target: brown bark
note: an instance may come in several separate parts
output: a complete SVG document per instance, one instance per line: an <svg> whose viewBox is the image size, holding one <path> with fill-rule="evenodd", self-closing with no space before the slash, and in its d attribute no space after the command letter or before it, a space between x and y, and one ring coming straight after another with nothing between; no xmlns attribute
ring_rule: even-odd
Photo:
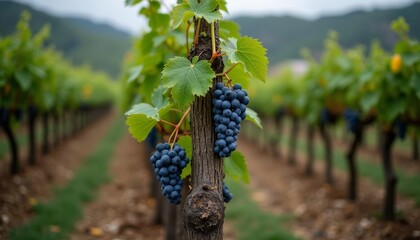
<svg viewBox="0 0 420 240"><path fill-rule="evenodd" d="M348 197L350 200L355 201L357 198L357 171L356 160L355 158L357 149L361 144L363 127L362 126L358 126L354 135L353 141L351 143L349 150L347 154L347 159L349 168Z"/></svg>
<svg viewBox="0 0 420 240"><path fill-rule="evenodd" d="M17 140L11 124L11 111L8 110L7 115L5 121L1 121L1 126L3 129L7 137L9 144L11 156L10 170L11 174L17 174L19 171L19 154Z"/></svg>
<svg viewBox="0 0 420 240"><path fill-rule="evenodd" d="M223 238L224 204L222 194L223 168L222 159L213 152L215 138L214 125L212 115L211 93L210 91L203 97L196 97L191 107L191 133L193 145L192 164L192 174L191 178L192 190L184 203L183 210L183 222L187 237L185 238L191 240L215 240ZM192 47L189 57L199 56L200 60L206 60L210 59L212 54L210 25L203 18L200 29L197 29L197 20L195 20L195 32L199 31L198 45ZM217 58L212 65L213 70L217 73L222 73L224 67L222 58ZM218 24L215 24L216 48L218 47L219 43ZM221 81L221 78L215 78L212 82Z"/></svg>

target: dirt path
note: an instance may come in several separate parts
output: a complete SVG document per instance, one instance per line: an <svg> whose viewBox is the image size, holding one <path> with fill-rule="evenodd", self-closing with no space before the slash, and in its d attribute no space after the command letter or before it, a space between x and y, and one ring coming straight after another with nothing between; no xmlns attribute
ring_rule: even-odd
<svg viewBox="0 0 420 240"><path fill-rule="evenodd" d="M336 183L333 187L325 186L323 182L323 166L321 161L315 161L315 175L307 177L302 174L302 167L287 166L285 159L275 159L257 148L255 143L242 141L238 144L240 150L246 157L251 177L251 188L253 199L257 201L266 209L272 212L285 213L293 213L297 219L290 226L296 234L306 239L413 239L420 239L420 209L414 207L414 201L398 195L397 208L402 214L402 220L395 222L384 222L375 217L382 211L383 193L382 187L373 184L367 179L359 178L359 201L355 203L345 201L347 185L345 172L334 171ZM302 153L297 153L297 165L303 165L306 155ZM282 149L284 153L287 149Z"/></svg>
<svg viewBox="0 0 420 240"><path fill-rule="evenodd" d="M110 240L114 239L127 240L131 239L140 240L145 239L156 240L163 239L164 235L164 228L160 225L154 225L152 222L155 201L149 197L149 187L150 175L148 161L144 159L145 150L144 145L138 144L127 132L116 148L110 167L111 181L102 187L98 196L94 201L86 206L84 212L84 218L77 223L75 232L71 237L72 240L95 239L95 235L99 236L96 239Z"/></svg>
<svg viewBox="0 0 420 240"><path fill-rule="evenodd" d="M29 166L23 163L21 172L15 176L11 176L8 171L8 167L0 169L0 239L6 239L7 233L9 229L22 224L32 216L32 205L40 201L46 201L51 197L53 189L64 184L73 177L73 173L89 153L93 151L98 141L103 136L115 117L115 114L109 114L86 128L75 136L68 139L57 148L52 150L50 154L44 156L40 156L36 166Z"/></svg>

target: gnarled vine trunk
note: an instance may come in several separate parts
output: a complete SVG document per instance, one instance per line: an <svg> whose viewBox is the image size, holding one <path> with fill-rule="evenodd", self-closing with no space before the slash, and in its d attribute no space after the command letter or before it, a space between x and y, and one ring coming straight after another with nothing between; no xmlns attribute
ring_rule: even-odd
<svg viewBox="0 0 420 240"><path fill-rule="evenodd" d="M320 124L320 131L322 139L324 143L325 153L325 179L326 183L331 185L333 184L332 167L333 162L332 161L332 156L331 139L327 129L327 125L325 124Z"/></svg>
<svg viewBox="0 0 420 240"><path fill-rule="evenodd" d="M296 163L296 147L298 134L299 122L298 118L296 116L292 116L292 127L289 142L289 147L288 164L293 165L297 164Z"/></svg>
<svg viewBox="0 0 420 240"><path fill-rule="evenodd" d="M212 98L210 90L204 97L196 97L191 107L191 133L193 145L192 162L192 173L191 180L192 190L187 197L183 206L183 222L186 233L186 239L193 240L218 240L223 238L224 204L222 194L223 168L222 159L213 152L215 138L214 125L212 114ZM211 26L202 18L200 29L197 29L198 24L198 20L194 21L196 33L198 30L198 44L192 47L189 57L199 56L200 60L209 60L212 55L211 32ZM212 65L213 70L217 73L222 73L224 67L222 58L217 58ZM218 24L215 24L216 50L219 44ZM212 82L222 81L221 77L216 77Z"/></svg>
<svg viewBox="0 0 420 240"><path fill-rule="evenodd" d="M357 170L356 159L355 159L357 148L361 145L363 129L363 126L358 126L354 134L353 141L352 141L348 152L347 155L346 154L349 170L348 191L348 198L354 202L357 198Z"/></svg>
<svg viewBox="0 0 420 240"><path fill-rule="evenodd" d="M8 139L11 154L11 158L10 169L11 174L17 174L19 170L19 156L18 147L15 134L14 134L11 123L11 115L10 111L8 111L6 117L3 122L1 120L1 125Z"/></svg>
<svg viewBox="0 0 420 240"><path fill-rule="evenodd" d="M394 220L395 216L396 189L397 177L392 164L392 156L391 158L392 147L396 137L395 131L389 130L383 132L384 141L382 149L382 157L384 170L385 180L385 187L384 210L384 219L389 220Z"/></svg>
<svg viewBox="0 0 420 240"><path fill-rule="evenodd" d="M37 114L36 110L34 107L30 107L30 109L28 111L28 136L29 140L28 157L28 161L30 165L35 165L36 161L36 141L35 126Z"/></svg>
<svg viewBox="0 0 420 240"><path fill-rule="evenodd" d="M307 130L307 162L305 170L305 174L307 175L311 175L313 174L313 170L314 154L314 138L315 130L314 126L310 125L308 125Z"/></svg>
<svg viewBox="0 0 420 240"><path fill-rule="evenodd" d="M58 147L60 140L59 131L60 133L59 124L59 114L56 112L54 112L52 116L53 116L54 130L54 141L53 145L54 147Z"/></svg>
<svg viewBox="0 0 420 240"><path fill-rule="evenodd" d="M276 153L276 157L281 157L281 148L278 147L278 142L280 141L281 143L281 138L283 137L282 132L283 134L284 117L285 117L284 111L281 109L279 110L278 110L275 116L275 122L276 132L279 137L279 138L275 139L277 140L277 145L275 155Z"/></svg>

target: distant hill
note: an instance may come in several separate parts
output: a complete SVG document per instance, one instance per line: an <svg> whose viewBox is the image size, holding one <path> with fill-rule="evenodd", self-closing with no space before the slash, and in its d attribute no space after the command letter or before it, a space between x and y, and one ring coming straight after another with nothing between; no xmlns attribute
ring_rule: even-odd
<svg viewBox="0 0 420 240"><path fill-rule="evenodd" d="M420 39L420 1L407 7L398 9L378 10L369 12L363 11L356 11L344 15L324 17L312 21L290 16L245 17L237 17L233 19L240 24L242 34L259 38L267 49L271 64L275 64L283 60L300 57L300 48L305 47L310 48L316 56L319 56L323 48L323 42L329 30L336 30L340 36L339 41L345 47L350 47L360 44L369 45L372 39L378 39L386 49L390 50L398 38L390 29L390 22L400 16L404 16L411 27L410 36ZM63 52L66 57L76 64L88 63L95 69L106 71L114 77L120 73L121 61L126 51L131 48L132 40L129 34L104 24L100 24L79 18L63 18L49 15L22 4L9 1L0 1L0 36L9 34L13 32L22 10L29 10L32 16L31 25L36 32L45 24L49 22L52 32L49 43L55 45L57 49Z"/></svg>
<svg viewBox="0 0 420 240"><path fill-rule="evenodd" d="M233 19L241 26L241 33L244 35L252 36L260 39L268 50L268 55L271 63L276 63L285 59L296 58L300 57L300 48L305 47L311 49L318 57L323 48L323 41L330 29L339 32L339 41L345 47L351 47L359 44L363 44L369 46L372 39L378 39L384 48L391 50L398 37L390 30L390 23L399 16L403 16L410 25L410 36L415 38L420 39L420 3L418 2L406 7L398 9L381 10L377 10L369 12L362 11L358 11L339 16L324 17L311 21L289 16L246 17L237 17Z"/></svg>
<svg viewBox="0 0 420 240"><path fill-rule="evenodd" d="M15 31L16 25L22 11L27 10L31 13L31 18L30 25L34 32L37 32L41 27L47 23L51 26L51 35L47 43L56 46L57 49L63 52L64 56L77 65L86 63L92 66L93 69L105 71L114 77L118 76L121 66L121 62L126 51L130 50L132 42L131 37L128 33L116 29L108 25L95 23L88 20L77 18L66 18L56 17L34 9L26 5L9 1L4 2L0 1L0 36L7 35Z"/></svg>

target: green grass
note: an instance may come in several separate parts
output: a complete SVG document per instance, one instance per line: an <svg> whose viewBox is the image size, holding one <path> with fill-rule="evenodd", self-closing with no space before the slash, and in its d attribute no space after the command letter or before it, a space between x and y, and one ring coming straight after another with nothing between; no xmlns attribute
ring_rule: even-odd
<svg viewBox="0 0 420 240"><path fill-rule="evenodd" d="M248 191L243 184L234 181L226 180L226 183L234 196L233 200L227 204L226 211L226 219L234 221L238 240L293 240L300 239L292 235L288 230L284 229L281 225L288 221L292 221L293 217L284 215L277 215L265 211L260 208L257 203L250 199Z"/></svg>
<svg viewBox="0 0 420 240"><path fill-rule="evenodd" d="M122 136L124 127L121 121L116 121L110 130L102 140L98 144L95 151L90 155L86 159L82 166L77 170L72 180L64 186L56 191L54 196L49 202L37 205L35 208L35 216L27 223L10 231L9 236L11 240L24 240L35 239L39 240L66 239L73 229L75 224L83 215L83 204L94 199L98 188L109 179L108 172L108 164L117 143ZM55 226L59 227L60 231L56 232L49 231L51 226Z"/></svg>
<svg viewBox="0 0 420 240"><path fill-rule="evenodd" d="M411 197L415 200L416 204L420 206L420 190L419 186L420 182L420 174L410 174L406 173L400 168L396 167L396 171L398 178L397 191L407 196ZM362 176L367 178L379 185L384 185L384 176L382 164L376 163L365 158L358 156L356 161L358 173ZM344 150L337 148L333 148L333 167L347 172L348 168ZM324 147L322 143L316 141L314 142L315 152L315 160L324 160ZM285 134L280 137L276 136L278 141L287 149L290 136L289 132L285 132ZM306 139L298 138L297 141L297 150L306 154Z"/></svg>

